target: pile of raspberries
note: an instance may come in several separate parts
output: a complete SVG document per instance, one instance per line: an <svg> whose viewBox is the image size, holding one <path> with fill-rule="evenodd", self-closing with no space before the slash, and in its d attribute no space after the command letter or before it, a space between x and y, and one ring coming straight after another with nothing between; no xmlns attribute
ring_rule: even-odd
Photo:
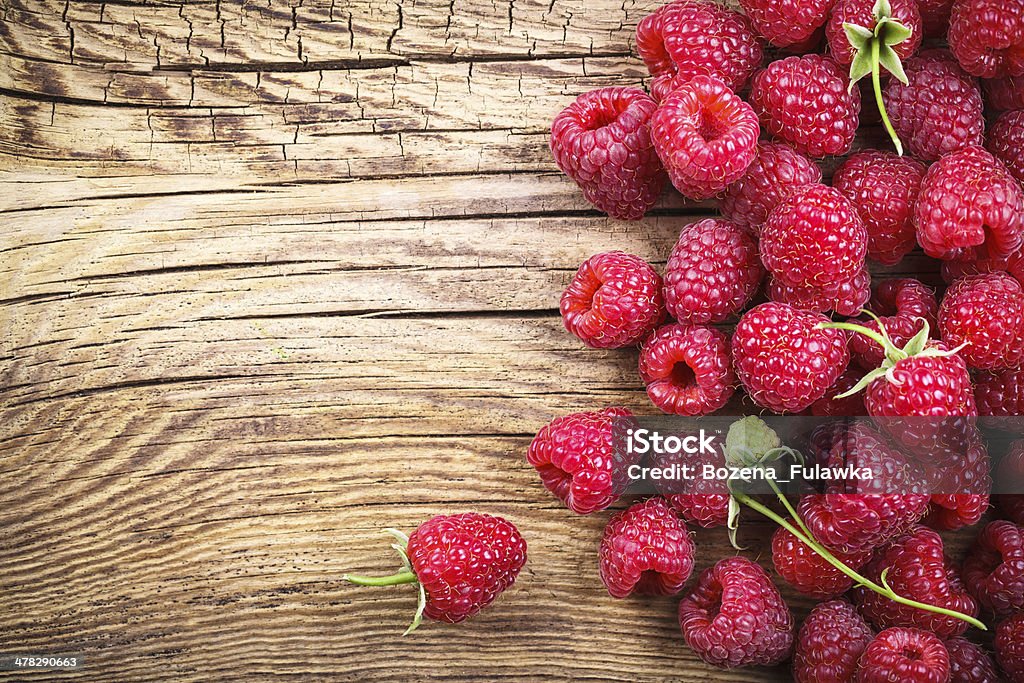
<svg viewBox="0 0 1024 683"><path fill-rule="evenodd" d="M719 527L729 520L729 496L695 487L640 501L611 517L598 550L600 575L611 596L684 594L677 610L684 640L706 663L723 668L791 662L794 679L802 683L1024 681L1024 495L989 496L990 459L974 418L997 428L1024 407L1024 0L739 0L742 13L707 0L676 0L643 19L637 27L636 47L650 73L649 88L609 87L579 95L552 123L551 148L556 162L596 208L617 220L641 220L655 205L669 183L688 200L715 202L719 216L684 225L661 273L638 256L616 251L596 254L582 263L560 300L564 326L587 346L608 350L639 346L638 374L654 407L670 415L703 416L722 410L823 416L944 417L943 429L891 430L863 425L837 438L819 434L816 457L877 463L944 462L943 494L847 493L842 483L799 499L798 518L814 539L852 569L906 598L988 620L995 632L984 647L964 637L968 622L895 602L857 584L781 526L771 540L773 577L760 564L739 555L722 559L690 582L696 549L690 527ZM625 407L607 407L560 417L541 429L527 452L545 487L579 515L605 510L622 495L613 452L613 424L632 415ZM934 266L933 282L947 285L941 295L919 279L878 277L919 248ZM946 557L939 532L963 529L997 517L983 526L962 566ZM799 627L774 582L779 579L820 602ZM1012 443L1000 466L1024 473L1024 440Z"/></svg>

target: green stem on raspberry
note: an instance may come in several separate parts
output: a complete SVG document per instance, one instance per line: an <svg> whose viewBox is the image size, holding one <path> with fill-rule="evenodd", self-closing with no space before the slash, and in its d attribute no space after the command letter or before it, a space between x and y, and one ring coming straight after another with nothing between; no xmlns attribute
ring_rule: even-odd
<svg viewBox="0 0 1024 683"><path fill-rule="evenodd" d="M788 499L781 491L775 481L768 479L768 483L787 511L797 523L804 534L808 537L812 537L811 532L795 509L791 504Z"/></svg>
<svg viewBox="0 0 1024 683"><path fill-rule="evenodd" d="M410 571L403 571L392 575L381 577L369 577L347 574L342 576L342 579L354 584L364 586L388 586L415 583L417 579L416 575Z"/></svg>
<svg viewBox="0 0 1024 683"><path fill-rule="evenodd" d="M878 40L871 41L872 53L872 82L876 101L883 124L886 130L894 144L898 155L902 157L904 153L904 149L902 143L889 118L883 99L881 86L879 54L880 50L880 45Z"/></svg>
<svg viewBox="0 0 1024 683"><path fill-rule="evenodd" d="M401 557L403 569L392 575L380 577L370 577L346 574L342 576L342 580L358 585L376 587L410 584L416 584L419 593L417 610L413 619L403 636L412 632L421 624L427 600L425 588L413 571L411 561L409 560L407 548L409 541L409 537L401 531L389 528L384 531L395 538L398 542L390 545Z"/></svg>
<svg viewBox="0 0 1024 683"><path fill-rule="evenodd" d="M738 501L775 522L856 583L900 604L962 620L982 630L988 630L986 625L974 617L952 610L916 601L899 595L888 584L886 578L888 570L883 571L881 585L868 579L846 565L832 554L829 550L766 506L743 493L732 493ZM787 509L792 511L792 507L780 492L778 494Z"/></svg>

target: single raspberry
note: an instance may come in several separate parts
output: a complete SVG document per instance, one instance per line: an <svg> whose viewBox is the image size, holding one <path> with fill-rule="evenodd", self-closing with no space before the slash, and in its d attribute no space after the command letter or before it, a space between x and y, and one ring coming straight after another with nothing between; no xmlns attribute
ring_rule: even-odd
<svg viewBox="0 0 1024 683"><path fill-rule="evenodd" d="M639 88L610 87L585 93L556 117L552 124L550 146L558 167L579 185L588 201L611 217L624 220L639 220L656 203L665 185L666 174L652 144L649 123L658 104Z"/></svg>
<svg viewBox="0 0 1024 683"><path fill-rule="evenodd" d="M711 76L697 76L675 90L663 100L651 119L652 138L658 154L668 171L671 182L683 195L691 199L700 200L713 196L741 177L756 155L756 145L760 131L757 118L750 106L737 96L721 81Z"/></svg>
<svg viewBox="0 0 1024 683"><path fill-rule="evenodd" d="M412 583L421 587L419 610L406 633L413 631L420 623L421 615L433 620L451 623L458 623L474 615L495 600L497 596L514 583L526 561L527 545L515 526L503 518L479 513L435 516L422 524L408 537L395 530L387 530L400 542L392 546L401 554L405 568L394 576L376 578L346 575L341 578L354 584L368 586L385 586Z"/></svg>
<svg viewBox="0 0 1024 683"><path fill-rule="evenodd" d="M732 222L758 231L772 210L792 189L808 184L819 184L823 178L820 168L806 157L785 144L769 142L760 142L757 147L757 156L742 177L727 188L720 201L720 209L723 217Z"/></svg>
<svg viewBox="0 0 1024 683"><path fill-rule="evenodd" d="M996 627L994 645L996 660L1004 672L1014 682L1024 680L1024 610L1006 619Z"/></svg>
<svg viewBox="0 0 1024 683"><path fill-rule="evenodd" d="M930 38L938 38L945 37L947 30L954 0L917 0L923 24L924 36Z"/></svg>
<svg viewBox="0 0 1024 683"><path fill-rule="evenodd" d="M991 475L991 463L987 449L982 439L976 439L966 451L958 452L947 467L940 468L938 480L931 496L929 512L923 523L938 530L956 530L977 524L989 507L992 484Z"/></svg>
<svg viewBox="0 0 1024 683"><path fill-rule="evenodd" d="M943 642L932 633L913 628L889 628L878 634L865 648L858 666L856 677L856 683L891 683L895 681L910 683L948 683L950 674L950 657Z"/></svg>
<svg viewBox="0 0 1024 683"><path fill-rule="evenodd" d="M989 151L1004 164L1008 171L1020 182L1024 185L1024 110L1005 112L997 119L989 132L986 145Z"/></svg>
<svg viewBox="0 0 1024 683"><path fill-rule="evenodd" d="M938 606L975 617L979 614L977 603L964 588L955 566L945 557L942 539L934 530L919 526L911 532L899 538L891 545L878 551L875 556L862 570L862 575L879 584L883 570L887 570L886 581L896 594L921 603ZM867 621L880 629L897 626L921 628L943 637L961 635L969 625L961 619L897 603L882 595L863 587L854 587L854 601Z"/></svg>
<svg viewBox="0 0 1024 683"><path fill-rule="evenodd" d="M860 374L849 367L839 378L833 386L827 391L825 396L814 403L810 409L810 414L819 417L842 416L859 416L866 415L866 409L863 402L863 397L861 393L857 393L841 398L836 397L854 388L860 380Z"/></svg>
<svg viewBox="0 0 1024 683"><path fill-rule="evenodd" d="M851 604L843 600L833 600L816 605L805 620L798 633L793 658L793 672L795 683L846 683L852 680L863 651L874 638L874 633Z"/></svg>
<svg viewBox="0 0 1024 683"><path fill-rule="evenodd" d="M848 80L842 68L832 59L814 54L801 57L789 57L771 63L767 68L757 72L753 78L750 102L766 130L775 137L790 144L798 151L814 158L845 154L850 150L859 124L860 94L858 89L848 90Z"/></svg>
<svg viewBox="0 0 1024 683"><path fill-rule="evenodd" d="M863 270L867 248L867 231L851 202L837 190L820 184L814 184L794 189L775 207L762 227L760 246L762 259L769 272L783 283L797 287L824 287L851 280Z"/></svg>
<svg viewBox="0 0 1024 683"><path fill-rule="evenodd" d="M630 463L616 459L614 435L614 423L616 419L631 418L633 414L625 408L608 408L598 412L581 412L557 418L541 429L531 443L527 455L528 462L538 471L545 487L577 514L587 514L607 508L622 494L627 482L624 472Z"/></svg>
<svg viewBox="0 0 1024 683"><path fill-rule="evenodd" d="M825 27L830 53L839 64L849 66L854 59L855 51L844 28L844 23L860 26L872 31L877 27L874 10L876 0L838 0L834 6ZM892 18L911 30L910 38L892 47L899 59L905 59L913 55L921 45L923 32L922 18L916 0L890 0Z"/></svg>
<svg viewBox="0 0 1024 683"><path fill-rule="evenodd" d="M997 616L1003 617L1024 609L1024 529L1009 521L997 520L986 525L975 541L964 562L962 575L964 583L980 604Z"/></svg>
<svg viewBox="0 0 1024 683"><path fill-rule="evenodd" d="M896 278L883 281L876 286L869 307L872 312L879 317L887 333L895 346L903 348L922 328L926 321L930 330L937 328L938 303L933 290L917 280L909 278ZM859 366L868 371L880 367L884 359L884 352L880 345L867 336L855 334L850 339L851 356ZM857 322L872 330L878 331L879 325L873 318Z"/></svg>
<svg viewBox="0 0 1024 683"><path fill-rule="evenodd" d="M688 645L707 663L723 668L756 665L775 665L788 658L794 640L794 624L792 614L775 586L762 568L748 559L737 556L721 560L701 574L695 587L679 604L678 612L681 629Z"/></svg>
<svg viewBox="0 0 1024 683"><path fill-rule="evenodd" d="M639 360L639 373L647 388L647 393L653 403L665 413L688 416L707 415L724 407L735 392L736 378L731 366L729 339L722 331L709 327L678 324L663 325L643 343Z"/></svg>
<svg viewBox="0 0 1024 683"><path fill-rule="evenodd" d="M871 284L870 275L866 269L862 269L852 280L842 281L835 285L828 285L824 287L808 286L797 287L783 283L774 277L770 278L767 289L769 299L776 302L788 304L798 309L823 313L833 311L842 316L853 316L858 314L867 303L871 295Z"/></svg>
<svg viewBox="0 0 1024 683"><path fill-rule="evenodd" d="M677 321L697 324L719 323L741 310L757 292L764 274L755 237L747 228L719 219L707 219L684 226L668 260L665 277L664 296L667 309Z"/></svg>
<svg viewBox="0 0 1024 683"><path fill-rule="evenodd" d="M944 154L972 145L982 145L985 123L981 93L977 81L963 71L948 52L941 50L927 50L907 60L904 69L908 80L906 84L895 78L890 79L883 92L883 102L896 132L912 155L923 161L934 161Z"/></svg>
<svg viewBox="0 0 1024 683"><path fill-rule="evenodd" d="M677 0L661 7L643 19L637 26L637 50L658 85L652 85L652 90L659 101L673 89L699 75L716 76L734 91L740 91L763 60L763 49L748 20L745 16L714 3L697 0Z"/></svg>
<svg viewBox="0 0 1024 683"><path fill-rule="evenodd" d="M772 536L772 559L777 573L788 583L801 593L820 600L827 600L841 595L852 587L853 581L838 569L780 525ZM852 569L858 570L871 558L871 550L865 550L850 554L836 553L836 559Z"/></svg>
<svg viewBox="0 0 1024 683"><path fill-rule="evenodd" d="M1020 248L1024 237L1024 191L999 161L981 147L972 146L946 155L930 167L922 183L915 215L918 242L929 256L946 260L961 260L984 256L1009 255Z"/></svg>
<svg viewBox="0 0 1024 683"><path fill-rule="evenodd" d="M662 293L663 280L648 263L638 257L620 252L609 252L594 255L582 264L561 297L560 309L566 329L592 348L619 348L637 344L665 319L665 310Z"/></svg>
<svg viewBox="0 0 1024 683"><path fill-rule="evenodd" d="M1020 336L1024 328L1024 289L1017 280L1005 273L996 272L971 276L959 280L947 290L939 310L939 326L943 340L950 348L967 344L959 353L971 369L998 370L1019 367L1024 360L1024 337Z"/></svg>
<svg viewBox="0 0 1024 683"><path fill-rule="evenodd" d="M635 504L612 517L605 530L600 546L600 576L610 595L617 598L624 598L633 593L656 595L671 595L680 592L693 571L694 545L687 528L662 498L652 498L644 502Z"/></svg>
<svg viewBox="0 0 1024 683"><path fill-rule="evenodd" d="M952 11L948 35L948 40L952 51L965 70L973 75L985 78L997 78L1009 76L1024 76L1024 0L956 0Z"/></svg>
<svg viewBox="0 0 1024 683"><path fill-rule="evenodd" d="M758 306L745 313L738 324L732 341L735 373L756 404L776 412L800 412L824 396L848 365L849 357L845 335L835 330L818 329L819 324L829 321L820 314L798 310L785 304L770 302Z"/></svg>
<svg viewBox="0 0 1024 683"><path fill-rule="evenodd" d="M909 158L877 150L868 150L853 155L846 160L834 174L832 185L850 200L856 209L868 232L868 257L886 265L897 265L916 245L913 219L914 207L926 169L924 165Z"/></svg>
<svg viewBox="0 0 1024 683"><path fill-rule="evenodd" d="M812 43L817 37L815 32L825 24L835 0L810 0L794 3L779 2L775 0L739 0L740 5L759 33L777 47L799 47L799 52L810 51L813 47Z"/></svg>
<svg viewBox="0 0 1024 683"><path fill-rule="evenodd" d="M1017 421L1001 419L1007 417L1024 415L1024 368L994 372L978 372L975 377L975 394L979 415L988 417L982 420L983 424L997 428L1004 424L1010 427L1021 424Z"/></svg>
<svg viewBox="0 0 1024 683"><path fill-rule="evenodd" d="M948 639L944 642L950 658L950 683L1001 683L1002 679L997 670L995 662L989 654L978 645L960 636Z"/></svg>
<svg viewBox="0 0 1024 683"><path fill-rule="evenodd" d="M1006 111L1024 109L1024 76L993 79L983 79L982 83L989 106L996 111Z"/></svg>

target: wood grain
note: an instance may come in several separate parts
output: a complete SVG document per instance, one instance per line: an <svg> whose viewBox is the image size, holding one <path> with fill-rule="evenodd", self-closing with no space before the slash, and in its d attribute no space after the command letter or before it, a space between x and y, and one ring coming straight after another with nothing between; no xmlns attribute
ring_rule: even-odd
<svg viewBox="0 0 1024 683"><path fill-rule="evenodd" d="M581 260L598 251L622 248L662 265L681 226L712 211L668 192L651 216L631 225L595 213L553 165L546 147L548 121L577 94L595 86L643 83L644 68L631 53L635 22L660 3L644 0L445 1L330 0L177 2L0 0L0 606L0 651L84 652L88 668L71 674L0 675L7 680L570 680L785 681L786 670L708 671L682 643L671 599L612 600L596 578L596 547L607 513L576 518L545 492L523 456L533 432L556 415L615 403L653 414L635 373L636 353L587 351L561 328L556 299ZM395 564L380 529L410 528L432 514L470 509L499 513L517 522L530 544L530 561L518 584L491 609L459 628L430 624L408 638L399 637L415 606L408 588L362 590L340 582L341 573L387 570ZM720 532L700 532L698 567L732 553ZM769 527L751 519L742 534L751 557L764 556ZM790 595L800 615L809 603Z"/></svg>

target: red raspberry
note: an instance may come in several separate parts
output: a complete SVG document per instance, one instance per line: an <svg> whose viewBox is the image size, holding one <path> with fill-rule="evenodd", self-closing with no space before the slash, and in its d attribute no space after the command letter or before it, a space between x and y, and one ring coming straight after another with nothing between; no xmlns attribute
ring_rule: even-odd
<svg viewBox="0 0 1024 683"><path fill-rule="evenodd" d="M772 536L772 557L775 569L782 578L801 593L820 600L826 600L840 596L852 587L853 581L788 531L780 525ZM871 557L871 550L866 550L851 554L836 553L836 558L850 568L856 570L863 566Z"/></svg>
<svg viewBox="0 0 1024 683"><path fill-rule="evenodd" d="M989 104L992 109L999 111L1006 111L1024 109L1024 76L995 79L983 79L982 83Z"/></svg>
<svg viewBox="0 0 1024 683"><path fill-rule="evenodd" d="M871 286L870 275L867 270L861 270L852 280L839 282L837 286L829 285L822 288L805 286L795 287L781 282L775 277L770 278L767 289L769 299L776 302L788 304L798 309L823 313L833 311L842 316L853 316L858 314L868 302L871 294Z"/></svg>
<svg viewBox="0 0 1024 683"><path fill-rule="evenodd" d="M817 604L805 620L798 633L793 660L793 672L795 683L847 683L852 681L861 654L874 637L874 633L850 604L842 599Z"/></svg>
<svg viewBox="0 0 1024 683"><path fill-rule="evenodd" d="M850 66L855 55L843 25L848 23L874 31L876 25L874 8L876 0L838 0L832 10L825 27L831 56L841 65ZM892 47L900 59L905 59L913 55L921 45L923 33L922 17L916 0L890 0L892 18L912 31L910 38Z"/></svg>
<svg viewBox="0 0 1024 683"><path fill-rule="evenodd" d="M686 527L662 498L654 498L635 504L612 517L605 530L600 546L600 576L610 595L617 598L624 598L633 593L653 595L671 595L680 592L692 572L694 560L694 544Z"/></svg>
<svg viewBox="0 0 1024 683"><path fill-rule="evenodd" d="M977 410L973 397L971 379L964 362L958 355L942 357L915 356L899 361L892 367L887 375L874 381L868 386L865 402L869 415L876 417L918 417L977 416ZM936 342L929 347L948 351L948 347Z"/></svg>
<svg viewBox="0 0 1024 683"><path fill-rule="evenodd" d="M706 528L724 526L728 520L730 494L726 482L722 480L698 476L689 479L673 480L659 480L655 482L658 489L686 522ZM650 459L652 466L663 468L672 464L687 465L699 473L705 465L710 465L718 469L726 466L724 451L720 446L709 453L691 454L653 454ZM715 442L720 445L724 443L724 435Z"/></svg>
<svg viewBox="0 0 1024 683"><path fill-rule="evenodd" d="M1024 609L1024 529L1008 521L998 520L989 523L982 530L964 561L962 576L965 584L981 605L1000 618Z"/></svg>
<svg viewBox="0 0 1024 683"><path fill-rule="evenodd" d="M972 146L946 155L930 167L922 183L915 215L918 242L929 256L949 260L965 260L984 255L991 256L1009 255L1021 247L1024 230L1024 192L1001 163L981 147Z"/></svg>
<svg viewBox="0 0 1024 683"><path fill-rule="evenodd" d="M527 455L528 462L538 471L545 487L577 514L588 514L609 507L621 494L626 484L625 471L629 463L616 461L613 427L616 418L632 418L632 413L625 408L615 407L596 412L584 412L567 415L556 419L541 429L531 443Z"/></svg>
<svg viewBox="0 0 1024 683"><path fill-rule="evenodd" d="M750 106L733 93L724 83L712 76L696 76L663 99L651 120L652 137L658 154L667 169L672 183L685 197L700 200L713 196L741 177L756 155L756 144L760 131L757 118Z"/></svg>
<svg viewBox="0 0 1024 683"><path fill-rule="evenodd" d="M688 416L707 415L724 407L735 392L736 378L731 367L729 341L725 334L714 328L670 323L656 330L643 344L639 360L639 372L652 402L665 413Z"/></svg>
<svg viewBox="0 0 1024 683"><path fill-rule="evenodd" d="M675 88L698 75L716 76L735 92L742 89L763 59L763 48L745 16L714 3L695 0L678 0L660 8L643 19L637 26L637 50L652 76L657 77L652 87L656 99L661 99Z"/></svg>
<svg viewBox="0 0 1024 683"><path fill-rule="evenodd" d="M976 617L979 613L977 604L964 588L954 565L945 557L942 539L936 532L925 527L918 527L911 532L897 539L892 545L878 551L873 559L860 572L870 580L881 584L881 572L888 568L887 582L896 594L926 604L938 606ZM896 626L921 628L943 637L961 635L969 625L964 620L900 604L865 587L854 587L853 594L863 616L878 629Z"/></svg>
<svg viewBox="0 0 1024 683"><path fill-rule="evenodd" d="M662 279L648 263L638 257L620 252L609 252L594 255L582 264L562 296L559 304L565 328L592 348L619 348L636 344L665 319L665 311L662 294Z"/></svg>
<svg viewBox="0 0 1024 683"><path fill-rule="evenodd" d="M996 272L971 276L959 280L947 290L939 310L939 325L943 341L952 348L967 344L959 353L970 368L985 370L1011 369L1020 366L1024 358L1024 338L1020 335L1024 327L1024 289L1017 280L1005 273Z"/></svg>
<svg viewBox="0 0 1024 683"><path fill-rule="evenodd" d="M780 282L797 287L824 287L851 280L863 270L867 247L867 230L853 206L838 190L817 183L792 190L773 210L761 230L761 256L766 267Z"/></svg>
<svg viewBox="0 0 1024 683"><path fill-rule="evenodd" d="M732 342L735 373L756 404L776 412L800 412L824 396L848 365L849 355L844 334L836 330L818 329L818 325L829 320L820 314L798 310L785 304L770 302L758 306L745 313L737 325Z"/></svg>
<svg viewBox="0 0 1024 683"><path fill-rule="evenodd" d="M669 258L666 270L664 296L667 309L678 321L698 324L719 323L741 310L756 293L764 274L755 237L750 231L738 225L719 219L707 219L684 226Z"/></svg>
<svg viewBox="0 0 1024 683"><path fill-rule="evenodd" d="M1024 680L1024 610L1010 617L1002 622L996 627L994 645L996 660L1002 669L1014 682Z"/></svg>
<svg viewBox="0 0 1024 683"><path fill-rule="evenodd" d="M962 637L953 637L944 642L950 658L950 683L1001 683L1002 680L996 668L996 664L990 655L979 646Z"/></svg>
<svg viewBox="0 0 1024 683"><path fill-rule="evenodd" d="M860 379L860 374L853 370L848 368L828 391L825 396L814 403L810 409L811 415L819 417L842 416L859 416L866 415L866 409L863 402L863 395L859 393L840 399L835 397L847 392L855 387Z"/></svg>
<svg viewBox="0 0 1024 683"><path fill-rule="evenodd" d="M359 585L392 585L404 583L417 583L422 587L426 602L420 604L426 618L451 623L458 623L472 616L493 602L499 594L513 584L526 561L527 548L526 543L514 525L503 518L479 513L464 514L435 516L422 524L407 538L398 532L393 532L401 543L393 546L402 556L408 569L393 576L382 579L345 575L343 579ZM420 624L418 615L406 633L415 629Z"/></svg>
<svg viewBox="0 0 1024 683"><path fill-rule="evenodd" d="M990 152L1005 165L1008 171L1020 182L1024 185L1024 110L1007 112L1000 116L990 130L986 144Z"/></svg>
<svg viewBox="0 0 1024 683"><path fill-rule="evenodd" d="M756 665L775 665L788 658L793 643L794 629L793 617L782 597L763 569L748 559L738 556L724 559L702 572L695 587L680 603L678 611L681 629L687 643L705 662L723 668Z"/></svg>
<svg viewBox="0 0 1024 683"><path fill-rule="evenodd" d="M869 308L875 315L879 316L887 333L897 347L902 348L922 327L922 317L931 330L937 328L938 303L933 290L917 280L909 278L898 278L882 281L875 289ZM877 343L864 335L856 334L850 337L851 356L864 370L873 370L881 366L883 359L883 350ZM869 319L857 321L864 326L875 331L879 329L878 323Z"/></svg>
<svg viewBox="0 0 1024 683"><path fill-rule="evenodd" d="M968 146L982 144L985 123L981 93L977 81L963 71L948 52L941 50L927 50L907 60L904 66L909 83L905 84L894 78L890 79L883 92L883 102L895 130L910 153L921 160L928 162L936 160L942 155Z"/></svg>
<svg viewBox="0 0 1024 683"><path fill-rule="evenodd" d="M997 78L1009 76L1024 76L1024 0L957 0L954 5L949 26L948 40L952 51L965 70L973 75L986 78Z"/></svg>
<svg viewBox="0 0 1024 683"><path fill-rule="evenodd" d="M656 203L665 185L666 175L652 144L649 123L657 105L653 99L638 88L611 87L584 93L553 120L550 144L556 165L579 185L588 201L611 217L624 220L639 220Z"/></svg>
<svg viewBox="0 0 1024 683"><path fill-rule="evenodd" d="M728 519L729 497L728 493L701 493L702 483L707 480L698 479L692 493L669 495L668 499L672 505L686 521L704 528L712 528L726 525ZM719 488L710 486L707 488Z"/></svg>
<svg viewBox="0 0 1024 683"><path fill-rule="evenodd" d="M803 185L820 183L822 178L821 170L805 156L784 144L768 142L760 142L757 147L757 156L742 177L727 188L720 201L720 211L727 220L758 231L770 212L789 191Z"/></svg>
<svg viewBox="0 0 1024 683"><path fill-rule="evenodd" d="M949 21L954 0L917 0L923 24L924 36L931 38L940 38L945 36L948 29Z"/></svg>
<svg viewBox="0 0 1024 683"><path fill-rule="evenodd" d="M890 152L869 150L851 155L834 174L832 185L849 199L856 209L868 232L868 257L886 265L895 265L916 246L913 218L915 204L926 169L925 165L906 157L900 157Z"/></svg>
<svg viewBox="0 0 1024 683"><path fill-rule="evenodd" d="M812 49L816 31L824 25L835 0L810 0L792 3L780 2L776 0L739 0L739 3L759 33L777 47L800 46L800 52Z"/></svg>
<svg viewBox="0 0 1024 683"><path fill-rule="evenodd" d="M1009 423L999 417L1024 415L1024 368L997 372L980 372L975 377L975 394L979 415L995 418L982 420L983 424L995 427Z"/></svg>
<svg viewBox="0 0 1024 683"><path fill-rule="evenodd" d="M987 449L981 439L976 439L966 451L958 454L947 467L941 468L941 477L932 494L928 515L923 522L938 530L955 530L978 523L989 507L989 494L992 487L991 472L991 464Z"/></svg>
<svg viewBox="0 0 1024 683"><path fill-rule="evenodd" d="M860 89L848 90L848 79L842 68L832 59L814 54L801 57L790 57L773 62L766 68L756 73L753 79L750 101L762 124L773 136L790 144L798 151L816 159L849 152L859 124L860 100Z"/></svg>
<svg viewBox="0 0 1024 683"><path fill-rule="evenodd" d="M858 666L856 678L857 683L891 683L895 681L910 683L948 683L950 674L950 659L944 643L932 633L912 628L889 628L878 634L865 648Z"/></svg>

